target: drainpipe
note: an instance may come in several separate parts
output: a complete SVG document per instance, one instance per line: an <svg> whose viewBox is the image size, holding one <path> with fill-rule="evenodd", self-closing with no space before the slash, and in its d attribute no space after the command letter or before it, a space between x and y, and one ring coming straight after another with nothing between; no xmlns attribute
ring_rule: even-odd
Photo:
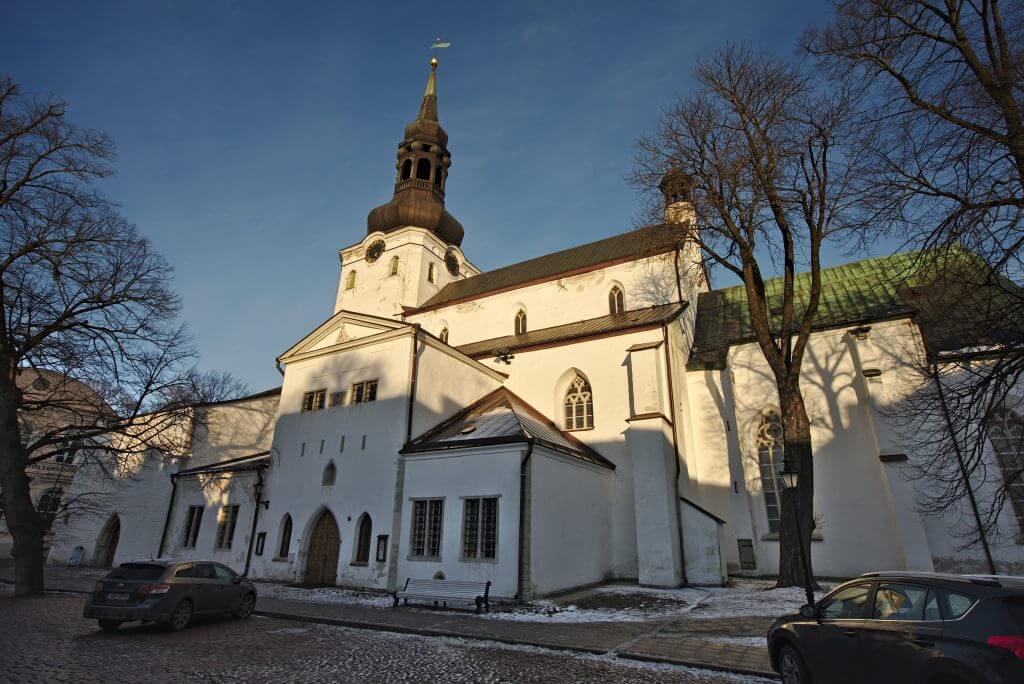
<svg viewBox="0 0 1024 684"><path fill-rule="evenodd" d="M176 497L177 481L176 477L173 473L171 476L172 486L172 491L166 515L159 546L157 557L158 559L162 557L165 545L165 541Z"/></svg>
<svg viewBox="0 0 1024 684"><path fill-rule="evenodd" d="M404 456L400 451L397 456L392 521L392 527L388 560L388 590L394 592L397 588L398 578L398 556L400 545L404 483L404 467L403 462ZM409 385L404 445L410 444L412 437L413 420L418 374L418 348L420 332L420 327L419 323L412 323L413 332L411 348Z"/></svg>
<svg viewBox="0 0 1024 684"><path fill-rule="evenodd" d="M254 545L260 509L262 505L261 501L264 488L264 480L262 470L257 470L257 476L258 480L255 489L254 487L255 501L254 512L247 553L245 567L242 576L247 577L250 568Z"/></svg>
<svg viewBox="0 0 1024 684"><path fill-rule="evenodd" d="M524 598L523 560L527 542L524 531L526 508L525 498L527 471L534 446L534 440L531 436L527 441L527 449L522 461L520 471L520 488L518 540L519 552L517 572L517 598L521 604Z"/></svg>
<svg viewBox="0 0 1024 684"><path fill-rule="evenodd" d="M413 414L418 375L418 359L417 350L420 332L420 324L413 322L413 337L410 367L410 385L407 411L406 432L405 441L407 445L411 440L412 432Z"/></svg>
<svg viewBox="0 0 1024 684"><path fill-rule="evenodd" d="M673 444L675 459L675 474L674 483L676 516L680 550L681 576L684 584L688 584L685 566L684 537L682 524L679 482L681 471L680 457L677 433L677 419L675 408L671 359L669 346L668 323L662 323L665 350L666 370L668 381L668 386Z"/></svg>
<svg viewBox="0 0 1024 684"><path fill-rule="evenodd" d="M681 278L679 272L681 242L677 241L674 257L674 265L675 277L677 288L678 301L681 305L684 301L681 283Z"/></svg>
<svg viewBox="0 0 1024 684"><path fill-rule="evenodd" d="M971 486L963 455L959 445L938 371L938 363L933 363L931 367L931 374L937 388L946 424L958 462L959 468L969 500L975 520L979 537L983 547L989 569L991 574L996 574L996 568L982 523L974 492Z"/></svg>

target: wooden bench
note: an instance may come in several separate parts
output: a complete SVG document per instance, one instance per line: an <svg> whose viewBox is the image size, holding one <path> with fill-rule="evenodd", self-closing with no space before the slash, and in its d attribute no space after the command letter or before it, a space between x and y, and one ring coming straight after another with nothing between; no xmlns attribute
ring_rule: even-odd
<svg viewBox="0 0 1024 684"><path fill-rule="evenodd" d="M410 599L424 601L433 601L435 608L440 601L446 608L448 602L475 604L477 613L483 605L485 612L489 612L489 593L490 581L483 582L436 580L425 580L408 578L404 588L394 593L394 606L398 606L401 599L406 605Z"/></svg>

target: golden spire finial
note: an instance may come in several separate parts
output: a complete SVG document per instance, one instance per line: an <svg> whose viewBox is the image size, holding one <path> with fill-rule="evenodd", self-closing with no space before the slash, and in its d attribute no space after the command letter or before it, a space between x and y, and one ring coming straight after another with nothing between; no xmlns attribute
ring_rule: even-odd
<svg viewBox="0 0 1024 684"><path fill-rule="evenodd" d="M436 69L439 63L439 62L436 56L433 56L430 60L430 65L432 69Z"/></svg>

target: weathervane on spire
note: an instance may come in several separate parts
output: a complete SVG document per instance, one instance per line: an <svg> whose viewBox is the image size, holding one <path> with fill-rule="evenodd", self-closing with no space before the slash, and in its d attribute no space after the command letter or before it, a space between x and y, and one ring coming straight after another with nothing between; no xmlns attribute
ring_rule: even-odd
<svg viewBox="0 0 1024 684"><path fill-rule="evenodd" d="M451 46L451 42L442 41L441 37L437 37L431 46L432 52L432 57L430 61L432 67L436 67L438 63L437 56L437 50L447 48Z"/></svg>

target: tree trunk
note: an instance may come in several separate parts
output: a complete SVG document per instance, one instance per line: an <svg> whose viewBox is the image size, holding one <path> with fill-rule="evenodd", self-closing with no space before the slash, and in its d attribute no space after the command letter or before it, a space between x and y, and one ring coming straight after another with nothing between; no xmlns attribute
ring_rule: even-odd
<svg viewBox="0 0 1024 684"><path fill-rule="evenodd" d="M813 587L818 586L814 583L811 556L811 540L814 523L813 497L814 491L813 464L810 427L802 395L798 389L792 389L780 394L784 439L784 460L799 472L796 498L800 514L799 527L793 504L793 496L789 494L780 497L781 513L780 555L777 587L806 586L800 543L801 536L808 570Z"/></svg>
<svg viewBox="0 0 1024 684"><path fill-rule="evenodd" d="M34 508L30 492L30 479L26 473L27 459L21 440L17 409L17 386L7 378L0 378L0 486L2 490L4 513L8 527L13 538L13 552L15 576L15 596L39 595L44 589L43 560L44 525L42 517Z"/></svg>

